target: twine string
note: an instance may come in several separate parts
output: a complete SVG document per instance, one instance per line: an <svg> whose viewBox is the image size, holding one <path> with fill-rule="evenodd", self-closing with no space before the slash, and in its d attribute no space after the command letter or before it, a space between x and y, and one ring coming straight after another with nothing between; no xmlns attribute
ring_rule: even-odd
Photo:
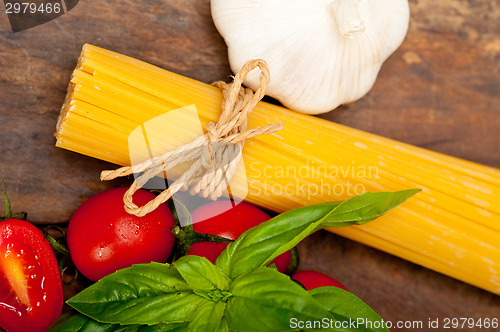
<svg viewBox="0 0 500 332"><path fill-rule="evenodd" d="M153 211L180 190L184 191L190 188L190 193L215 200L223 194L235 172L238 164L241 159L243 145L246 139L265 134L270 134L283 129L282 121L257 128L247 129L247 117L264 95L270 79L269 68L264 60L251 60L246 63L236 75L232 83L227 83L219 81L212 84L221 89L223 95L222 112L217 123L210 122L206 127L206 133L190 143L181 146L160 156L147 160L137 165L122 167L115 170L106 170L101 173L101 180L110 180L140 172L144 173L136 178L123 197L125 209L128 213L141 217ZM133 202L133 194L147 183L152 178L180 164L190 160L194 160L191 166L179 178L152 200L140 207ZM243 82L249 73L258 66L260 70L260 85L255 92L242 86Z"/></svg>

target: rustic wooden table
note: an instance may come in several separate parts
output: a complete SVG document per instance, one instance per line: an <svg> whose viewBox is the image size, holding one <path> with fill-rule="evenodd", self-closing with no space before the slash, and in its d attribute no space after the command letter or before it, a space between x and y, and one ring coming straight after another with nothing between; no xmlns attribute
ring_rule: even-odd
<svg viewBox="0 0 500 332"><path fill-rule="evenodd" d="M3 6L0 6L0 179L5 182L15 209L27 211L32 222L66 222L76 208L89 197L117 183L103 183L99 181L99 172L112 166L103 162L55 148L53 135L56 119L65 94L67 84L83 44L89 43L122 53L205 82L227 78L230 74L225 45L212 23L208 0L132 1L81 1L73 10L58 19L26 31L12 33ZM372 91L361 100L322 116L326 119L419 146L495 167L500 167L500 23L500 7L497 2L486 0L448 0L442 1L412 0L410 29L402 46L385 64ZM300 245L303 269L315 269L334 276L369 304L387 320L415 321L449 317L500 317L500 297L494 295L357 243L326 232L320 232Z"/></svg>

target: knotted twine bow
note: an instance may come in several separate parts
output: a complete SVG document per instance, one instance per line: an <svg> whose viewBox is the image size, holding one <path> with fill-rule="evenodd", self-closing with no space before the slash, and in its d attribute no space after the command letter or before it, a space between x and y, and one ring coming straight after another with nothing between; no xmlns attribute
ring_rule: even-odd
<svg viewBox="0 0 500 332"><path fill-rule="evenodd" d="M138 172L144 172L133 183L123 197L126 212L141 217L153 211L180 190L186 190L191 186L191 194L195 194L215 200L222 195L235 172L241 158L242 148L246 139L265 134L270 134L284 128L282 122L247 130L247 117L264 95L270 79L269 68L264 60L251 60L246 63L236 75L232 83L214 82L215 86L221 89L223 94L222 113L217 123L210 122L206 127L206 133L188 144L179 147L172 151L146 161L138 165L119 168L115 170L101 172L101 180L110 180ZM138 207L133 201L133 194L142 187L152 178L184 162L196 159L188 170L175 181L171 186L142 207ZM242 86L243 82L249 73L257 67L261 68L260 85L256 92ZM233 144L217 144L217 142L231 143Z"/></svg>

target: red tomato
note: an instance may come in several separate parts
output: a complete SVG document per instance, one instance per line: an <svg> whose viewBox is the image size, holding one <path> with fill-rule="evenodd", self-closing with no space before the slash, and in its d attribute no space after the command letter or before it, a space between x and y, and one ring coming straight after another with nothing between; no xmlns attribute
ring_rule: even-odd
<svg viewBox="0 0 500 332"><path fill-rule="evenodd" d="M10 219L0 223L0 326L7 331L43 331L51 325L61 313L63 304L63 292L59 267L53 250L41 231L26 221Z"/></svg>
<svg viewBox="0 0 500 332"><path fill-rule="evenodd" d="M247 230L258 225L263 222L271 219L267 214L256 207L245 202L241 202L234 207L230 201L217 201L202 206L197 209L191 214L194 230L199 233L208 234L224 237L231 240L235 240L243 233ZM187 254L196 255L205 257L214 263L216 259L228 245L228 243L198 242L190 247ZM280 272L285 272L288 266L290 259L290 250L277 257L271 264L275 264L277 268Z"/></svg>
<svg viewBox="0 0 500 332"><path fill-rule="evenodd" d="M297 281L301 284L308 290L320 287L327 286L332 286L340 288L347 290L341 283L334 279L324 274L314 271L299 271L292 275L292 279Z"/></svg>
<svg viewBox="0 0 500 332"><path fill-rule="evenodd" d="M225 250L229 243L204 242L197 242L192 244L188 250L187 255L195 255L204 257L214 264L219 255Z"/></svg>
<svg viewBox="0 0 500 332"><path fill-rule="evenodd" d="M152 212L143 217L139 217L127 213L124 208L123 196L128 188L116 188L99 193L82 204L72 217L69 223L67 234L67 241L72 259L77 269L88 278L95 281L118 270L138 263L165 262L170 255L175 239L170 230L175 224L171 213L165 203ZM139 190L134 195L134 202L141 207L156 196L144 190Z"/></svg>

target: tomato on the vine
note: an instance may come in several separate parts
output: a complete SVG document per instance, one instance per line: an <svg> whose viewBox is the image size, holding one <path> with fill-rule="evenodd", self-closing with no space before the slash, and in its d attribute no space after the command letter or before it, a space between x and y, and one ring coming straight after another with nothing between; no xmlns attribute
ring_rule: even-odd
<svg viewBox="0 0 500 332"><path fill-rule="evenodd" d="M234 206L231 206L232 202L228 201L216 201L202 206L197 209L191 214L194 230L199 233L208 234L226 238L230 240L235 240L247 230L260 224L270 219L269 215L253 205L243 202L241 202ZM213 263L226 247L230 243L202 242L197 242L190 246L187 255L196 255L205 257ZM276 265L278 271L285 272L289 264L291 255L289 250L275 259L270 263Z"/></svg>
<svg viewBox="0 0 500 332"><path fill-rule="evenodd" d="M293 274L292 279L299 282L307 290L308 290L320 287L328 286L332 286L336 287L341 288L347 291L347 288L338 281L331 277L322 273L314 271L299 271Z"/></svg>
<svg viewBox="0 0 500 332"><path fill-rule="evenodd" d="M43 233L30 223L22 220L9 219L0 223L0 327L8 332L15 331L45 331L57 318L61 314L63 303L63 292L60 271L55 255L49 243L44 237Z"/></svg>
<svg viewBox="0 0 500 332"><path fill-rule="evenodd" d="M124 208L123 197L128 188L115 188L100 193L92 197L80 206L70 220L67 233L67 242L73 262L78 270L89 279L95 281L118 270L138 263L165 262L170 255L175 239L170 230L174 225L173 217L166 204L162 204L155 210L143 217L139 217L127 213ZM134 202L140 207L156 197L149 192L141 189L134 194Z"/></svg>

